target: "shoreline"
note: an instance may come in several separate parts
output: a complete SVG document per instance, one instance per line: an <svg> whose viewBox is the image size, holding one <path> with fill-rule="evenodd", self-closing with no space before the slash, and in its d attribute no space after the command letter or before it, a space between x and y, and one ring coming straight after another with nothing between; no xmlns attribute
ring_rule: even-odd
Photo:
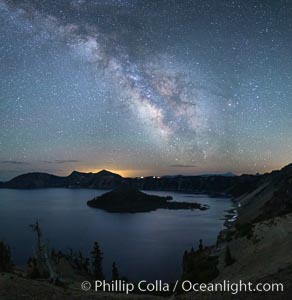
<svg viewBox="0 0 292 300"><path fill-rule="evenodd" d="M214 192L210 192L202 190L198 191L198 190L191 191L189 190L185 190L165 189L140 189L138 190L145 191L151 191L156 192L154 191L161 192L173 192L181 194L183 193L189 195L207 195L214 198L230 198L233 202L232 198L232 195L226 193ZM110 191L116 188L107 188L109 189L104 188L84 187L75 187L65 186L63 187L45 187L21 188L17 188L9 187L11 188L4 187L0 187L0 190L21 190L28 191L35 190L60 189L65 189L80 190L84 189L102 191Z"/></svg>

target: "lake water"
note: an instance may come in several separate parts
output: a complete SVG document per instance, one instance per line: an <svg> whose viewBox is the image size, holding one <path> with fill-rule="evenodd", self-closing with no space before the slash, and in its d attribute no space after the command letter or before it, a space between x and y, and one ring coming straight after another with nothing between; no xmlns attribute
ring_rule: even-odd
<svg viewBox="0 0 292 300"><path fill-rule="evenodd" d="M116 261L121 275L125 275L132 281L145 279L150 280L160 279L172 281L180 277L182 257L185 250L189 250L192 246L196 249L198 247L199 239L203 239L203 245L215 244L218 232L223 228L223 218L226 210L233 206L229 198L214 198L204 195L193 195L171 192L146 192L157 195L171 195L175 201L196 202L209 205L210 209L205 211L195 210L168 210L160 209L154 212L130 214L114 214L88 207L86 201L107 191L87 189L60 189L17 190L0 189L0 238L6 242L12 247L13 259L16 265L26 264L28 257L32 255L32 248L36 238L29 225L38 219L42 229L44 239L49 241L50 246L58 250L66 251L70 248L83 251L88 257L94 241L98 241L104 254L103 268L106 275L110 279L112 261Z"/></svg>

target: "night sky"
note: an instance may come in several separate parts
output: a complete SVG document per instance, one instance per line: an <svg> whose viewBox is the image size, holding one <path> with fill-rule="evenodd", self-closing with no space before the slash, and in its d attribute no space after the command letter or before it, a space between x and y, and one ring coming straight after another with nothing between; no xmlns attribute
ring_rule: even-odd
<svg viewBox="0 0 292 300"><path fill-rule="evenodd" d="M108 169L126 176L217 173L232 172L239 174L271 171L292 162L292 1L286 0L247 1L175 0L29 0L13 1L0 0L0 180L6 180L25 172L38 171L67 176L73 170L96 172L101 169Z"/></svg>

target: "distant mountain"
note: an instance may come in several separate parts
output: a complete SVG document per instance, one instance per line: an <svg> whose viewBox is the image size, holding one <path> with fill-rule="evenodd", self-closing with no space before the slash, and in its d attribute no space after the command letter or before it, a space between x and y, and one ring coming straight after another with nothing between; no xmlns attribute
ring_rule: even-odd
<svg viewBox="0 0 292 300"><path fill-rule="evenodd" d="M221 175L221 176L232 177L237 176L237 175L231 172L227 172L222 174Z"/></svg>
<svg viewBox="0 0 292 300"><path fill-rule="evenodd" d="M61 187L70 188L84 188L107 189L114 189L125 183L141 190L154 190L175 191L191 193L203 193L219 195L229 195L235 197L240 197L255 190L272 178L278 178L277 173L281 174L285 171L276 171L269 174L257 175L245 175L236 176L231 173L195 176L175 176L153 177L152 176L141 178L124 178L119 175L105 170L95 173L86 173L74 171L68 176L64 177L43 173L31 173L20 175L6 182L0 184L0 188L28 189L39 188ZM288 165L285 170L291 168Z"/></svg>
<svg viewBox="0 0 292 300"><path fill-rule="evenodd" d="M45 173L29 173L17 176L11 180L0 185L0 188L29 189L38 188L63 187L78 188L96 188L101 189L114 188L120 185L123 179L120 175L104 170L97 173L84 173L76 171L73 171L69 176L65 177L57 176Z"/></svg>
<svg viewBox="0 0 292 300"><path fill-rule="evenodd" d="M237 175L231 172L226 172L228 173L221 173L223 174L217 173L219 174L215 173L207 174L196 175L196 176L205 177L216 176L229 177L233 177L237 176ZM179 174L175 175L166 175L161 178L170 178L187 177L191 177L189 176Z"/></svg>
<svg viewBox="0 0 292 300"><path fill-rule="evenodd" d="M60 187L61 187L65 185L67 180L63 177L61 177L49 174L44 173L40 173L34 172L36 173L29 173L21 175L18 176L7 182L2 184L2 188L28 189L35 188Z"/></svg>
<svg viewBox="0 0 292 300"><path fill-rule="evenodd" d="M217 173L213 174L204 174L199 176L206 176L204 177L209 176L218 176L229 177L233 177L238 176L231 172L227 172L225 173L219 174L221 173L215 174Z"/></svg>

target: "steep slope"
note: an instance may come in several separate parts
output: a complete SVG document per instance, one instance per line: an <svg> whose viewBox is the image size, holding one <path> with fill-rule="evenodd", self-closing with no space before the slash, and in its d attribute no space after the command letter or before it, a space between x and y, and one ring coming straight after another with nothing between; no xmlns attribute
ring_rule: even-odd
<svg viewBox="0 0 292 300"><path fill-rule="evenodd" d="M218 261L217 266L218 274L215 279L213 276L212 282L219 283L228 280L235 283L239 281L257 283L273 282L284 283L284 292L264 293L242 293L235 296L228 292L218 293L191 293L177 297L180 299L229 299L233 298L240 299L246 298L251 299L288 299L292 289L292 281L291 277L292 269L292 257L291 253L292 245L292 165L288 165L279 171L275 171L269 174L263 175L251 191L243 194L235 200L240 206L238 210L238 219L219 234L217 244L213 249L210 254L205 254L212 258L216 257ZM194 271L197 266L193 266Z"/></svg>
<svg viewBox="0 0 292 300"><path fill-rule="evenodd" d="M238 210L239 215L238 222L243 223L259 221L286 214L287 213L292 212L292 163L279 171L275 171L267 175L263 178L261 183L255 190L236 199L240 206Z"/></svg>

